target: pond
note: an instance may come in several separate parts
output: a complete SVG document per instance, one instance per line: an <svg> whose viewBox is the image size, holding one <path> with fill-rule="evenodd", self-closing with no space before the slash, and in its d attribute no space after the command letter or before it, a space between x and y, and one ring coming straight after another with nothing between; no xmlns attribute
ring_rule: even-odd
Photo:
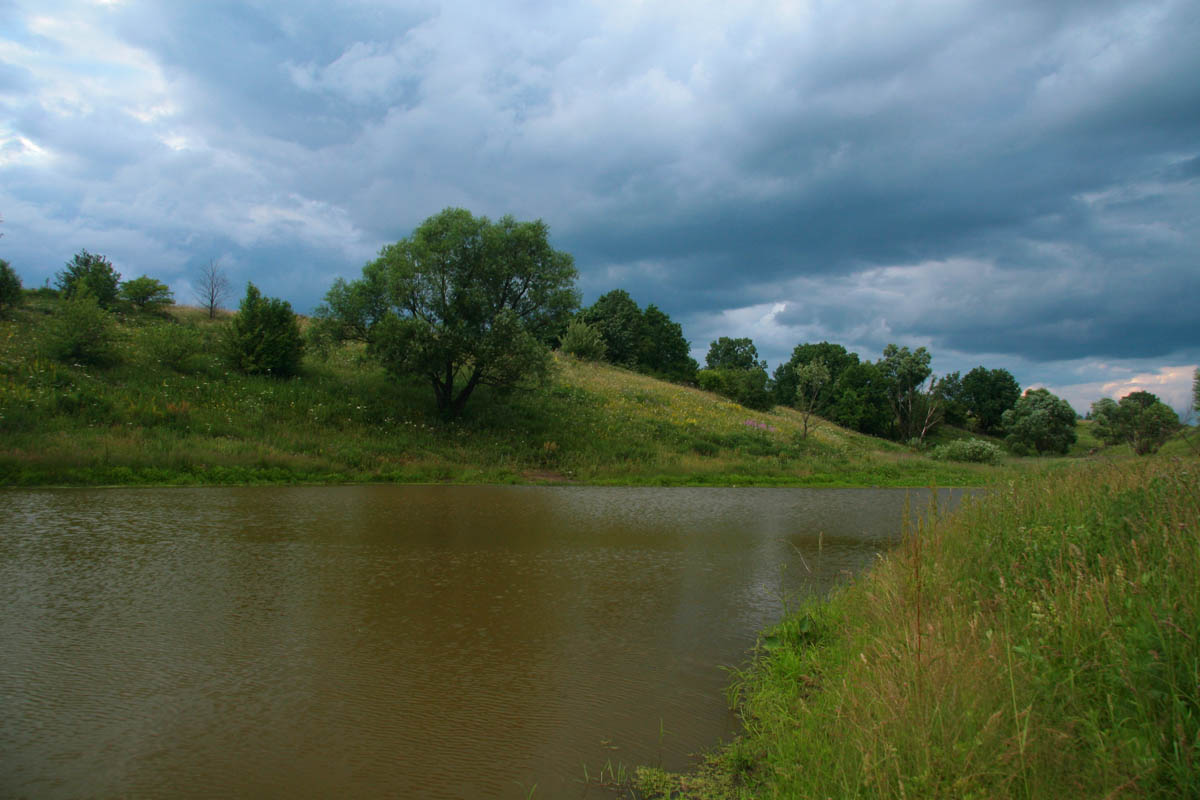
<svg viewBox="0 0 1200 800"><path fill-rule="evenodd" d="M321 487L8 491L0 494L0 790L4 796L264 796L529 797L602 796L581 781L607 763L683 768L738 729L722 693L731 678L723 668L744 663L759 630L777 620L787 603L858 573L897 541L907 495L916 510L929 504L928 491L555 487ZM960 492L939 492L943 509L959 501Z"/></svg>

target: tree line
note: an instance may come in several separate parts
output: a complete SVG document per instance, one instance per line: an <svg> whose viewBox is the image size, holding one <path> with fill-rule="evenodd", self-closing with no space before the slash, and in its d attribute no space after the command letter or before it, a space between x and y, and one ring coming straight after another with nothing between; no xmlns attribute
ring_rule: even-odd
<svg viewBox="0 0 1200 800"><path fill-rule="evenodd" d="M580 358L607 362L670 381L696 385L756 410L785 405L801 412L805 437L815 416L869 435L922 445L940 424L1003 438L1014 453L1065 453L1076 440L1074 409L1044 388L1024 392L1009 371L978 366L968 372L934 376L928 350L889 344L875 362L832 342L801 343L770 376L751 339L721 337L710 344L703 369L692 357L681 327L653 303L642 309L626 291L616 288L581 309L573 257L550 246L548 228L542 221L520 222L509 216L494 221L451 207L422 222L410 236L385 247L356 280L336 279L316 311L305 337L288 302L266 297L251 283L225 332L223 348L229 364L240 372L288 377L297 374L305 347L325 348L354 340L365 345L368 356L397 378L423 380L431 387L437 407L449 416L460 414L479 385L510 391L545 381L553 347ZM56 276L59 293L66 301L52 346L63 360L103 361L106 356L106 314L119 306L152 314L175 302L167 285L145 275L125 282L105 257L82 250ZM1155 451L1180 426L1176 413L1151 393L1136 392L1120 400L1099 399L1090 414L1102 442L1127 442L1139 454ZM196 297L213 319L231 286L215 260L198 275ZM21 282L8 263L0 259L0 314L20 302ZM1200 370L1193 391L1200 406Z"/></svg>

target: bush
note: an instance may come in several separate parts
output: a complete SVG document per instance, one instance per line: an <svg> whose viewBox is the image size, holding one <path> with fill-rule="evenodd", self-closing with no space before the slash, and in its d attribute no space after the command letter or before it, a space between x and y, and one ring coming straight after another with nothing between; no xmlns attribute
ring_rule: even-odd
<svg viewBox="0 0 1200 800"><path fill-rule="evenodd" d="M179 324L172 324L152 327L145 331L145 349L154 360L178 372L191 373L199 370L198 358L202 348L202 333L196 328Z"/></svg>
<svg viewBox="0 0 1200 800"><path fill-rule="evenodd" d="M121 284L120 291L121 298L127 301L139 309L147 311L156 311L174 303L173 295L168 286L157 280L144 275Z"/></svg>
<svg viewBox="0 0 1200 800"><path fill-rule="evenodd" d="M90 253L84 249L74 256L72 261L66 263L66 269L57 274L56 281L64 297L71 298L84 289L90 292L101 308L110 308L117 299L120 276L104 256Z"/></svg>
<svg viewBox="0 0 1200 800"><path fill-rule="evenodd" d="M600 361L605 358L606 348L605 341L599 330L580 319L575 319L570 322L565 333L560 339L562 352L572 355L585 360Z"/></svg>
<svg viewBox="0 0 1200 800"><path fill-rule="evenodd" d="M43 346L47 356L61 362L103 365L115 362L117 357L114 341L115 327L111 316L102 308L86 286L83 286L64 302L48 326Z"/></svg>
<svg viewBox="0 0 1200 800"><path fill-rule="evenodd" d="M7 261L0 258L0 314L4 313L9 309L18 306L23 298L22 286L20 279Z"/></svg>
<svg viewBox="0 0 1200 800"><path fill-rule="evenodd" d="M934 448L930 453L930 457L936 460L944 460L961 462L994 464L998 463L1003 454L1001 448L994 444L980 439L964 439L955 441Z"/></svg>
<svg viewBox="0 0 1200 800"><path fill-rule="evenodd" d="M289 303L276 298L265 298L253 284L248 284L247 292L227 332L225 343L225 353L234 369L245 374L266 374L287 378L297 373L303 352L303 341L296 318Z"/></svg>
<svg viewBox="0 0 1200 800"><path fill-rule="evenodd" d="M740 369L704 369L697 373L698 384L704 390L723 395L747 408L759 410L769 410L772 406L771 396L767 389L767 372L763 369L744 370Z"/></svg>

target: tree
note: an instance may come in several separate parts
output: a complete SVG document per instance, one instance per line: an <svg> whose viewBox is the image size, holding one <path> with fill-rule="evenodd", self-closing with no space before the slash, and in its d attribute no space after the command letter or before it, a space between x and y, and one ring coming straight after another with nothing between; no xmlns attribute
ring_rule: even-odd
<svg viewBox="0 0 1200 800"><path fill-rule="evenodd" d="M1020 387L1015 378L1007 370L999 369L989 370L980 365L967 373L962 380L962 402L968 413L975 421L980 431L986 433L996 433L1001 431L1003 413L1013 407L1021 396Z"/></svg>
<svg viewBox="0 0 1200 800"><path fill-rule="evenodd" d="M1008 445L1013 452L1018 454L1055 452L1066 454L1077 437L1075 429L1076 415L1073 408L1064 400L1054 395L1045 388L1026 390L1013 407L1002 415L1002 423Z"/></svg>
<svg viewBox="0 0 1200 800"><path fill-rule="evenodd" d="M1110 398L1104 398L1092 404L1091 417L1095 423L1098 437L1107 444L1128 443L1138 456L1156 452L1169 437L1179 429L1180 423L1177 414L1152 393L1138 391L1123 397L1118 404Z"/></svg>
<svg viewBox="0 0 1200 800"><path fill-rule="evenodd" d="M346 324L363 326L367 333L368 350L392 375L420 377L431 384L439 410L457 416L480 384L506 389L544 380L551 360L546 343L562 330L580 301L574 283L577 275L571 255L551 249L544 221L520 222L508 215L495 222L462 209L448 208L420 224L409 237L383 248L378 259L365 267L363 280L342 288L342 296L352 298L361 290L364 300L348 304L361 315ZM326 307L336 315L337 298L326 296Z"/></svg>
<svg viewBox="0 0 1200 800"><path fill-rule="evenodd" d="M141 310L148 311L155 311L174 303L174 297L168 286L157 280L144 275L122 283L120 287L120 297Z"/></svg>
<svg viewBox="0 0 1200 800"><path fill-rule="evenodd" d="M66 268L56 274L56 282L64 297L70 299L86 289L101 308L109 309L117 299L120 276L106 258L99 254L93 254L84 249L73 257L72 261L66 263Z"/></svg>
<svg viewBox="0 0 1200 800"><path fill-rule="evenodd" d="M766 370L767 365L765 361L759 361L757 349L750 338L737 338L721 337L717 340L712 342L706 357L706 368L716 370L728 369L733 370Z"/></svg>
<svg viewBox="0 0 1200 800"><path fill-rule="evenodd" d="M838 424L866 434L882 437L891 436L894 432L893 416L889 402L889 383L877 364L870 362L859 362L846 367L837 378L832 394L834 399L823 413L827 418Z"/></svg>
<svg viewBox="0 0 1200 800"><path fill-rule="evenodd" d="M213 259L198 272L196 285L193 290L194 297L207 312L210 319L215 319L222 303L228 295L232 287L219 261Z"/></svg>
<svg viewBox="0 0 1200 800"><path fill-rule="evenodd" d="M931 356L923 346L912 352L906 347L890 344L883 350L883 357L877 364L888 388L888 400L900 440L907 441L916 438L922 438L926 430L930 408L936 402L931 385L929 391L923 391L922 386L931 373L930 365Z"/></svg>
<svg viewBox="0 0 1200 800"><path fill-rule="evenodd" d="M830 374L830 378L818 397L815 413L828 417L828 410L835 400L834 391L838 379L844 370L860 362L857 353L849 353L844 346L823 341L817 344L805 343L795 347L789 360L776 368L774 375L774 389L776 402L785 405L794 405L796 392L795 370L818 359L824 363Z"/></svg>
<svg viewBox="0 0 1200 800"><path fill-rule="evenodd" d="M821 393L830 380L830 371L822 359L818 358L795 369L794 373L796 382L795 405L801 413L803 422L803 430L802 437L807 438L810 414L814 413Z"/></svg>
<svg viewBox="0 0 1200 800"><path fill-rule="evenodd" d="M22 297L22 285L19 277L6 260L0 258L0 315L5 314L7 309L13 308L20 304Z"/></svg>
<svg viewBox="0 0 1200 800"><path fill-rule="evenodd" d="M690 356L690 344L683 336L682 327L654 304L649 304L642 316L641 337L637 352L637 370L668 380L682 382L693 382L699 366Z"/></svg>
<svg viewBox="0 0 1200 800"><path fill-rule="evenodd" d="M1200 368L1197 368L1194 374L1193 391L1193 410L1200 412Z"/></svg>
<svg viewBox="0 0 1200 800"><path fill-rule="evenodd" d="M226 356L237 371L247 374L263 374L287 378L297 373L303 352L303 341L295 315L289 303L280 299L263 297L257 288L251 282L237 312L227 331L225 342Z"/></svg>
<svg viewBox="0 0 1200 800"><path fill-rule="evenodd" d="M581 319L599 332L605 343L607 360L611 363L633 369L637 366L644 332L645 320L642 312L638 305L625 290L617 289L604 294L591 306L580 312Z"/></svg>

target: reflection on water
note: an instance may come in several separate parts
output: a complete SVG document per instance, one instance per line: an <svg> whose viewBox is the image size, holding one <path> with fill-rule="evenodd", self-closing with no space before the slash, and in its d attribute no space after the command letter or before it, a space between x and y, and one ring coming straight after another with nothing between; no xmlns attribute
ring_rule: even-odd
<svg viewBox="0 0 1200 800"><path fill-rule="evenodd" d="M53 796L293 796L524 797L536 783L540 797L584 796L583 765L656 763L675 769L737 730L721 694L728 677L719 667L742 662L759 629L779 618L782 597L825 590L842 576L859 570L897 537L906 492L889 490L699 489L364 486L339 487L6 492L0 503L0 795ZM926 506L928 492L913 492L913 508Z"/></svg>

